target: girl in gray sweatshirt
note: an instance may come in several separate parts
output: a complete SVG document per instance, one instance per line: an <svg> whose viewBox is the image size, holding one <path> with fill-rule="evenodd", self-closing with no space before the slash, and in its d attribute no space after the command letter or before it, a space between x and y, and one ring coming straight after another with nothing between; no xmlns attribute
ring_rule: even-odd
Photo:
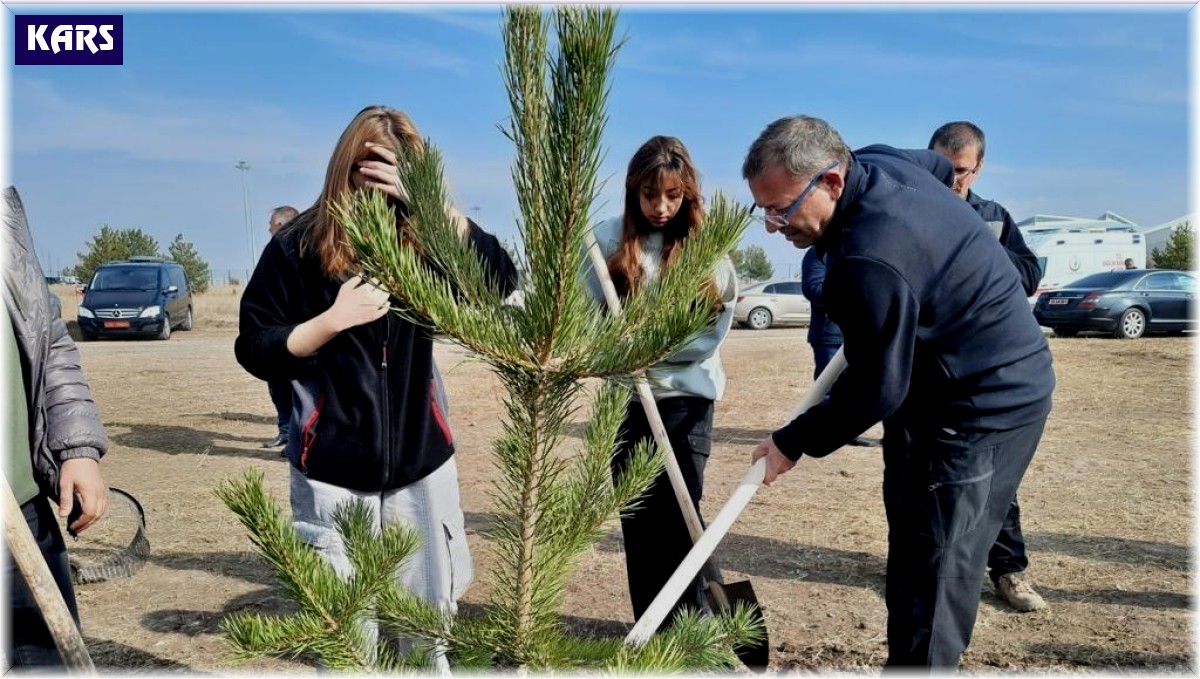
<svg viewBox="0 0 1200 679"><path fill-rule="evenodd" d="M674 137L656 136L644 143L632 157L627 171L623 214L600 224L593 230L619 297L657 278L660 272L671 265L678 245L702 227L704 217L697 173L684 144ZM704 468L711 449L714 402L723 395L726 379L718 351L731 326L737 291L736 273L728 256L720 262L706 291L724 304L716 323L675 353L647 370L647 377L690 496L698 511L702 490ZM635 511L621 518L630 593L635 619L640 617L692 547L692 541L665 471L658 477ZM620 447L613 459L614 477L621 472L637 442L653 438L641 403L635 398L630 402L622 427ZM587 270L589 292L602 306L606 303L599 280L590 266ZM675 606L699 607L699 601L686 594Z"/></svg>

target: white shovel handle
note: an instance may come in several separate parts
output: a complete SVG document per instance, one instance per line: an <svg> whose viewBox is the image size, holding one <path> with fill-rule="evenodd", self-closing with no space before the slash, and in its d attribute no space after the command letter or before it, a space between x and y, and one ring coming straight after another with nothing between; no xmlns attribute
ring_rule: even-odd
<svg viewBox="0 0 1200 679"><path fill-rule="evenodd" d="M730 498L699 539L625 639L627 645L639 646L645 643L656 631L679 598L690 585L698 572L709 559L716 547L760 486L765 474L765 459L760 459L747 472Z"/></svg>
<svg viewBox="0 0 1200 679"><path fill-rule="evenodd" d="M624 640L627 645L640 646L651 637L669 614L675 603L687 588L759 488L765 476L766 462L764 457L755 462L739 483L732 495L689 552L683 561ZM846 366L843 349L839 348L836 354L801 399L789 421L820 402Z"/></svg>

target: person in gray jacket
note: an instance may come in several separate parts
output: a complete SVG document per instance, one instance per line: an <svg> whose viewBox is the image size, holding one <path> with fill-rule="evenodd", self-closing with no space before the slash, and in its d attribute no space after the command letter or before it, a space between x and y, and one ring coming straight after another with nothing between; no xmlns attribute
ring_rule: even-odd
<svg viewBox="0 0 1200 679"><path fill-rule="evenodd" d="M597 225L593 231L618 295L624 299L634 290L653 281L672 264L677 247L704 225L698 175L685 146L675 137L654 136L634 153L627 170L623 213ZM724 393L726 377L718 350L731 326L737 291L736 273L728 256L719 262L704 293L723 307L714 325L675 353L646 371L647 379L693 505L699 510L706 464L711 450L714 404ZM664 470L641 499L637 508L621 517L630 596L635 618L640 618L692 547L692 540L676 497ZM611 465L614 478L624 469L638 441L654 439L642 404L636 397L629 403L621 431L621 443ZM606 304L599 279L589 262L584 273L589 292L599 304ZM696 608L700 602L685 594L674 606L671 617L685 606Z"/></svg>
<svg viewBox="0 0 1200 679"><path fill-rule="evenodd" d="M9 452L5 473L10 488L77 625L79 620L64 541L55 515L68 518L68 531L76 535L105 514L108 488L98 464L109 443L80 364L79 353L60 315L60 301L48 288L34 252L23 206L14 187L5 188L6 209L3 236L5 257L3 294L7 313L2 315L8 406L5 412ZM5 641L5 667L62 666L62 659L39 609L10 554L5 553L9 600L9 633Z"/></svg>

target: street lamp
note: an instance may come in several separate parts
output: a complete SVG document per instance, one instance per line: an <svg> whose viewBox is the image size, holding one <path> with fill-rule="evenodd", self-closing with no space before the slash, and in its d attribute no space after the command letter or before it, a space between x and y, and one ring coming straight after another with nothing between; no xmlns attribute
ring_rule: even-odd
<svg viewBox="0 0 1200 679"><path fill-rule="evenodd" d="M251 224L251 216L246 175L251 166L247 161L241 160L234 167L241 172L244 202L244 209L245 225L248 242L250 260L250 268L253 269L256 258L254 243L253 230Z"/></svg>

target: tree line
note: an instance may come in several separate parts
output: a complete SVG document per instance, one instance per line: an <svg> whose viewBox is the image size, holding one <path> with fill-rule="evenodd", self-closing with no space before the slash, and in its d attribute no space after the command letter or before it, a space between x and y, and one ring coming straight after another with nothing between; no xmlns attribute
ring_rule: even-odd
<svg viewBox="0 0 1200 679"><path fill-rule="evenodd" d="M200 257L193 244L183 239L182 233L176 236L165 255L161 253L156 239L138 229L115 229L105 224L87 244L84 252L77 253L78 263L73 269L63 270L63 274L77 276L80 281L88 282L99 265L109 261L122 260L137 256L151 256L172 259L182 265L195 292L204 292L209 286L212 278L209 265ZM1188 270L1192 268L1193 235L1189 222L1185 221L1173 230L1169 241L1161 248L1154 248L1149 257L1151 266L1158 268ZM729 253L741 281L759 281L772 279L775 270L763 248L755 244ZM514 243L505 241L504 246L519 263L518 249Z"/></svg>
<svg viewBox="0 0 1200 679"><path fill-rule="evenodd" d="M64 270L64 274L76 276L81 282L88 283L99 266L105 262L125 260L134 257L143 256L170 259L182 265L194 292L203 293L208 289L210 280L210 267L199 255L192 243L183 239L181 233L168 245L167 254L161 252L157 240L139 229L116 229L104 224L98 233L86 244L83 252L77 253L78 262L70 274Z"/></svg>

